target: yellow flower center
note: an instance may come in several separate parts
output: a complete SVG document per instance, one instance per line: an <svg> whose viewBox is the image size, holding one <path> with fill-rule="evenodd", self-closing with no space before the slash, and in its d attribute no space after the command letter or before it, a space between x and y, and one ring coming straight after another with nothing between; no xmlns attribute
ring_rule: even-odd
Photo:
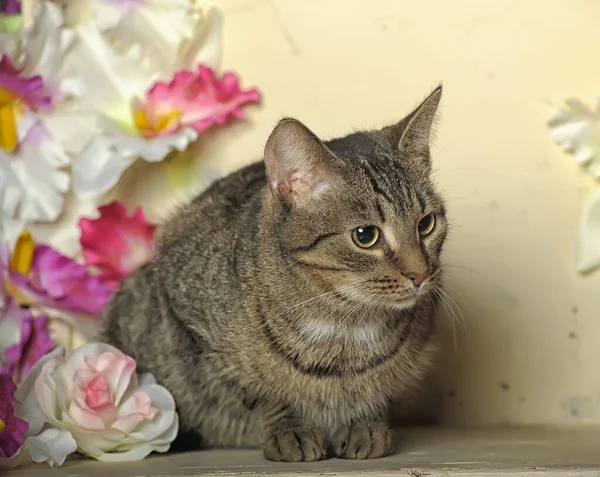
<svg viewBox="0 0 600 477"><path fill-rule="evenodd" d="M162 135L166 131L172 129L179 119L181 115L181 111L173 110L160 115L155 120L154 118L150 119L144 110L141 109L136 111L134 117L134 124L138 131L145 137L154 137Z"/></svg>
<svg viewBox="0 0 600 477"><path fill-rule="evenodd" d="M28 231L23 231L18 237L11 257L10 266L11 271L20 273L24 275L29 275L31 268L35 247L35 243L31 235ZM20 305L28 305L32 304L32 299L23 294L9 279L5 281L5 290L6 294L14 298Z"/></svg>
<svg viewBox="0 0 600 477"><path fill-rule="evenodd" d="M20 273L24 275L28 275L31 269L32 262L35 249L35 243L29 231L23 231L19 236L16 241L15 247L11 256L11 262L10 267L12 271Z"/></svg>
<svg viewBox="0 0 600 477"><path fill-rule="evenodd" d="M5 424L4 421L0 420L0 432L5 428Z"/></svg>
<svg viewBox="0 0 600 477"><path fill-rule="evenodd" d="M0 87L0 147L9 153L14 152L17 147L18 142L17 125L17 120L19 112L19 99L16 95L4 88Z"/></svg>

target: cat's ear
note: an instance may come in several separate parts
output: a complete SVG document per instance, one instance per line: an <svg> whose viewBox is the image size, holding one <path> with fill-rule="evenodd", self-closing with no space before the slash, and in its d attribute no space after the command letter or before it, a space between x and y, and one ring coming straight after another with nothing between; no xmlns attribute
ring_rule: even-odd
<svg viewBox="0 0 600 477"><path fill-rule="evenodd" d="M394 125L387 127L382 130L383 134L393 147L398 149L402 153L403 157L422 162L425 166L429 167L429 149L432 136L432 132L442 94L442 86L440 85L414 110L401 121Z"/></svg>
<svg viewBox="0 0 600 477"><path fill-rule="evenodd" d="M282 119L270 135L265 148L265 164L269 187L274 197L290 206L303 203L323 192L330 184L332 176L326 165L326 161L332 154L318 137L304 125L295 119Z"/></svg>

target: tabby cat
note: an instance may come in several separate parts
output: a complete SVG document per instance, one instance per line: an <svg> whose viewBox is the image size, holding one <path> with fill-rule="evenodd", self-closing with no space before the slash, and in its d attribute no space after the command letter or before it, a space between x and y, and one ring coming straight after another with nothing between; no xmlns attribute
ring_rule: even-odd
<svg viewBox="0 0 600 477"><path fill-rule="evenodd" d="M440 257L447 231L445 206L431 179L430 136L442 92L439 86L424 102L400 122L380 130L356 132L342 138L322 141L297 119L280 120L267 141L263 159L216 182L162 225L156 257L124 281L105 312L102 339L134 357L142 370L152 372L176 399L182 433L193 435L198 447L262 447L266 459L281 461L312 461L333 457L356 459L377 458L394 452L387 417L390 403L418 381L432 355L433 312L437 287L441 287Z"/></svg>

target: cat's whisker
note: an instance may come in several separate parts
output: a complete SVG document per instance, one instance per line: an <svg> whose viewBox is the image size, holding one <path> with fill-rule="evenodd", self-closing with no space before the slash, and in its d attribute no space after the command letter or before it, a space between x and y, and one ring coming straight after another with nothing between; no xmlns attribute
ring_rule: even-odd
<svg viewBox="0 0 600 477"><path fill-rule="evenodd" d="M462 311L456 302L447 292L442 289L438 289L454 306L460 315L461 319L459 323L462 325L463 332L467 333L466 321L464 315Z"/></svg>
<svg viewBox="0 0 600 477"><path fill-rule="evenodd" d="M456 350L458 346L457 342L456 327L456 322L457 318L455 313L451 306L450 306L445 298L440 292L440 288L434 288L434 292L441 302L449 322L454 344L454 349Z"/></svg>
<svg viewBox="0 0 600 477"><path fill-rule="evenodd" d="M315 296L294 305L286 309L280 313L272 316L274 317L278 317L295 309L299 307L314 301L318 299L323 298L331 294L333 299L342 299L345 297L336 296L342 291L351 291L355 289L361 285L361 283L357 283L355 284L339 287L334 289Z"/></svg>

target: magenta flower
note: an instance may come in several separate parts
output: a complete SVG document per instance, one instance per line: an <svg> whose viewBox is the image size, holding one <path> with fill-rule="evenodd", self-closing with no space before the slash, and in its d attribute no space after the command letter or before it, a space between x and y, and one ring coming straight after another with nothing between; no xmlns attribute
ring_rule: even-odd
<svg viewBox="0 0 600 477"><path fill-rule="evenodd" d="M21 338L19 343L11 346L4 351L4 360L7 364L6 370L18 384L22 382L27 376L32 368L39 360L43 356L49 352L54 348L54 344L47 331L49 320L47 316L39 316L34 318L30 312L26 312L21 322Z"/></svg>
<svg viewBox="0 0 600 477"><path fill-rule="evenodd" d="M99 272L98 276L107 282L114 289L122 279L128 276L136 269L150 260L155 252L154 236L156 231L156 226L146 221L142 208L138 207L132 215L128 216L126 208L121 202L116 201L99 208L100 217L96 219L81 218L79 222L81 233L80 241L83 251L84 258L87 264L97 268Z"/></svg>
<svg viewBox="0 0 600 477"><path fill-rule="evenodd" d="M219 80L215 75L214 71L206 66L200 65L197 72L183 71L176 73L174 79L169 83L158 82L152 87L147 96L146 100L135 113L135 125L143 136L148 137L168 135L183 127L190 126L200 133L215 124L224 124L230 116L239 119L245 118L241 107L250 104L257 104L260 100L260 94L256 88L244 91L239 88L238 79L233 73L226 73Z"/></svg>
<svg viewBox="0 0 600 477"><path fill-rule="evenodd" d="M18 145L19 139L18 120L28 110L34 111L47 110L51 108L52 99L44 90L44 84L41 76L23 77L20 70L14 67L8 56L3 55L0 60L0 118L2 118L2 127L0 131L0 148L10 153L15 151Z"/></svg>
<svg viewBox="0 0 600 477"><path fill-rule="evenodd" d="M4 373L0 375L0 458L9 458L16 454L24 442L24 436L28 429L28 424L23 420L15 416L15 405L17 402L14 396L16 387L10 375Z"/></svg>
<svg viewBox="0 0 600 477"><path fill-rule="evenodd" d="M30 271L28 275L12 271L10 273L10 280L16 289L16 293L21 303L76 313L99 315L102 309L112 295L112 291L100 278L89 275L86 267L63 255L46 245L36 245L32 260Z"/></svg>
<svg viewBox="0 0 600 477"><path fill-rule="evenodd" d="M5 0L0 2L1 8L0 13L7 15L18 15L21 11L21 4L20 0Z"/></svg>

